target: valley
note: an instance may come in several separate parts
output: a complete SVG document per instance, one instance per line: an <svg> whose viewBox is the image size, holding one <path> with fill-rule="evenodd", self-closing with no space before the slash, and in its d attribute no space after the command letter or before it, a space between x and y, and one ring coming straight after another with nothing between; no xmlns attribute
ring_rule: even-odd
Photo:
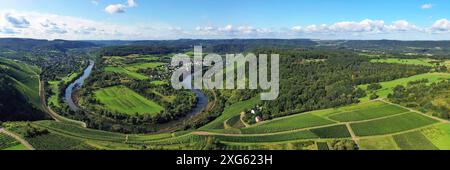
<svg viewBox="0 0 450 170"><path fill-rule="evenodd" d="M1 128L15 134L16 140L6 133L1 133L0 149L20 149L53 150L272 150L448 150L450 146L450 119L445 109L448 105L447 96L450 74L444 63L449 60L440 58L393 58L373 59L380 56L328 49L299 50L295 49L271 49L281 55L281 68L280 97L273 101L260 101L260 90L174 90L170 84L170 77L176 68L169 65L172 56L177 53L189 53L190 49L182 46L173 49L149 47L143 54L134 53L144 46L127 46L78 49L77 53L85 57L72 72L43 72L39 67L23 61L0 58L3 74L25 98L18 98L24 100L36 110L31 112L35 116L42 112L45 116L36 120L25 117L15 120L1 119ZM247 50L242 52L266 53L269 47ZM87 69L90 74L83 74ZM30 146L24 145L23 140Z"/></svg>

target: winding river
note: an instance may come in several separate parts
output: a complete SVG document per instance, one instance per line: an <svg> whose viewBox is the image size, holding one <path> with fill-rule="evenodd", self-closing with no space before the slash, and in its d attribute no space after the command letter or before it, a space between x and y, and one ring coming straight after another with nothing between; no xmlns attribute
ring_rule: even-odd
<svg viewBox="0 0 450 170"><path fill-rule="evenodd" d="M84 70L83 75L76 80L67 87L65 91L65 100L68 104L71 110L76 111L80 110L73 100L72 95L74 91L80 89L82 86L84 82L84 81L91 73L95 63L93 60L90 60L89 62L89 66Z"/></svg>
<svg viewBox="0 0 450 170"><path fill-rule="evenodd" d="M82 76L68 86L65 91L65 100L68 104L71 110L76 111L80 110L79 109L79 108L75 103L73 100L72 95L74 91L80 89L82 86L86 78L88 78L91 73L95 63L95 62L91 60L88 62L90 62L89 66L85 69ZM197 103L193 109L183 118L180 119L173 122L172 121L167 123L168 124L172 124L176 122L180 122L191 118L196 115L200 113L207 107L208 103L208 97L200 90L196 89L192 89L192 90L196 95L197 99ZM183 84L190 84L191 82L191 75L184 80L188 80L183 82Z"/></svg>

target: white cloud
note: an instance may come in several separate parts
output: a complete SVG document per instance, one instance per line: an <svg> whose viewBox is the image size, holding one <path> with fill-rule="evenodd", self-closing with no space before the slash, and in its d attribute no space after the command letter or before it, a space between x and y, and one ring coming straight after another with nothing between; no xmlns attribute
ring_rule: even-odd
<svg viewBox="0 0 450 170"><path fill-rule="evenodd" d="M126 4L113 4L109 5L105 8L105 12L109 13L110 14L114 14L125 13L127 8L130 8L137 7L137 4L135 0L127 0Z"/></svg>
<svg viewBox="0 0 450 170"><path fill-rule="evenodd" d="M152 39L209 38L307 38L330 39L421 39L429 40L440 39L450 39L450 21L447 19L442 19L435 21L433 25L419 27L405 20L400 20L388 23L382 20L367 19L360 21L348 21L338 22L331 24L299 25L289 28L267 28L257 27L250 25L234 25L230 24L222 26L207 25L194 28L190 28L162 23L152 23L130 24L124 25L86 19L75 17L65 16L43 13L6 10L0 10L0 37L16 37L27 38L50 39L88 40L96 39L100 40L107 39L139 40Z"/></svg>
<svg viewBox="0 0 450 170"><path fill-rule="evenodd" d="M123 25L110 23L101 21L97 21L74 17L34 12L12 11L0 11L0 37L17 37L26 38L49 39L67 39L72 40L101 39L122 39L126 40L133 39L174 39L181 35L184 35L180 27L171 27L174 29L170 29L170 25L159 23L148 23L148 25ZM14 21L16 24L21 23L22 27L14 27L9 20L3 19L3 16L13 16L18 22ZM26 28L23 23L28 23ZM22 19L17 20L17 18L24 18Z"/></svg>
<svg viewBox="0 0 450 170"><path fill-rule="evenodd" d="M377 34L397 32L405 32L424 31L422 29L413 24L412 24L405 20L401 20L395 21L391 24L385 24L385 21L381 20L376 20L366 19L358 22L352 21L347 21L339 22L329 25L325 24L317 25L309 25L304 27L300 26L295 26L290 29L293 33L312 34L329 34L327 35L345 34L359 35L364 34Z"/></svg>
<svg viewBox="0 0 450 170"><path fill-rule="evenodd" d="M301 32L302 31L302 27L300 26L295 26L290 29L294 32Z"/></svg>
<svg viewBox="0 0 450 170"><path fill-rule="evenodd" d="M110 14L111 14L125 13L125 10L126 6L122 4L111 4L113 5L108 5L105 9L106 12Z"/></svg>
<svg viewBox="0 0 450 170"><path fill-rule="evenodd" d="M134 1L136 0L128 0L127 3L128 7L136 7L137 5L138 4Z"/></svg>
<svg viewBox="0 0 450 170"><path fill-rule="evenodd" d="M423 9L429 9L433 8L434 5L432 4L424 4L420 7Z"/></svg>
<svg viewBox="0 0 450 170"><path fill-rule="evenodd" d="M409 21L403 20L397 20L399 21L395 21L390 25L386 26L388 29L388 31L398 31L402 32L411 31L422 31L424 30L415 25L408 22Z"/></svg>
<svg viewBox="0 0 450 170"><path fill-rule="evenodd" d="M438 20L432 25L431 30L434 32L450 32L450 21L447 19L442 19Z"/></svg>

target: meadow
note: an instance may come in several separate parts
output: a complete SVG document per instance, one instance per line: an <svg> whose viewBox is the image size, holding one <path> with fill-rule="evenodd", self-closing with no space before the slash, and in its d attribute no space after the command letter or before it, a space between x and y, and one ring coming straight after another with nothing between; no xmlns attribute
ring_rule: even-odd
<svg viewBox="0 0 450 170"><path fill-rule="evenodd" d="M122 86L115 86L113 87L106 88L96 91L95 94L96 98L108 109L121 113L133 115L134 114L139 114L141 115L146 114L155 115L159 113L165 109L153 101L149 100L126 87Z"/></svg>
<svg viewBox="0 0 450 170"><path fill-rule="evenodd" d="M448 73L424 73L426 74L422 74L406 78L398 79L392 81L382 82L379 84L383 87L380 89L375 91L376 94L381 98L386 98L393 90L396 86L401 85L406 86L409 82L421 80L426 79L428 80L430 84L435 82L439 82L448 79L450 79L450 74ZM368 84L364 85L357 86L363 90L367 90ZM369 101L369 96L371 95L369 95L365 97L360 99L362 102Z"/></svg>
<svg viewBox="0 0 450 170"><path fill-rule="evenodd" d="M432 62L436 62L436 60L426 58L410 59L391 58L384 58L382 59L373 59L369 62L382 63L393 63L398 64L415 65L419 65L432 67L437 65L436 64Z"/></svg>
<svg viewBox="0 0 450 170"><path fill-rule="evenodd" d="M150 79L146 76L132 71L130 71L122 67L118 66L117 67L111 66L109 66L105 68L106 73L107 72L111 72L115 73L122 74L129 76L132 78L139 80L147 80Z"/></svg>

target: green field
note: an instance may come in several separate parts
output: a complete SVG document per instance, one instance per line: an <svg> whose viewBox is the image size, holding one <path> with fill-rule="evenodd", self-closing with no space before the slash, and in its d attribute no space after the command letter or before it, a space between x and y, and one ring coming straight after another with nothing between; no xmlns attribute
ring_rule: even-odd
<svg viewBox="0 0 450 170"><path fill-rule="evenodd" d="M393 137L399 147L403 150L437 150L438 148L433 145L420 131L414 131L416 132L412 132L404 134L396 135Z"/></svg>
<svg viewBox="0 0 450 170"><path fill-rule="evenodd" d="M408 110L403 108L392 105L384 104L385 105L378 106L374 108L375 107L368 107L353 111L345 112L344 112L330 116L329 118L340 122L344 122L359 121L373 119L388 116L407 112Z"/></svg>
<svg viewBox="0 0 450 170"><path fill-rule="evenodd" d="M346 126L344 125L338 125L334 126L327 127L315 129L309 130L318 136L320 138L350 138L351 136Z"/></svg>
<svg viewBox="0 0 450 170"><path fill-rule="evenodd" d="M160 66L164 65L164 63L156 62L150 62L146 63L141 63L128 65L124 67L125 69L133 72L137 72L138 70L152 68L156 68Z"/></svg>
<svg viewBox="0 0 450 170"><path fill-rule="evenodd" d="M142 115L146 114L155 115L159 113L165 109L153 101L147 99L128 88L123 86L114 86L116 87L111 87L99 90L94 93L96 97L107 109L121 113L133 115L134 114L138 114Z"/></svg>
<svg viewBox="0 0 450 170"><path fill-rule="evenodd" d="M424 134L431 143L438 148L442 150L450 150L450 124L440 124L433 127L422 130L422 134Z"/></svg>
<svg viewBox="0 0 450 170"><path fill-rule="evenodd" d="M431 67L437 65L431 62L435 61L437 61L436 60L424 58L414 59L408 59L390 58L386 58L384 59L373 59L369 62L382 63L392 63L399 64L414 65L418 65L427 66Z"/></svg>
<svg viewBox="0 0 450 170"><path fill-rule="evenodd" d="M124 74L130 76L132 78L139 80L146 80L150 79L146 76L132 71L130 71L122 67L117 67L109 66L105 68L105 71L110 72L121 74Z"/></svg>
<svg viewBox="0 0 450 170"><path fill-rule="evenodd" d="M321 117L310 114L298 114L300 115L291 116L282 118L259 124L258 124L254 126L242 129L242 132L248 134L252 134L269 133L285 131L293 130L312 127L332 124L336 122L333 122L333 121L325 119Z"/></svg>
<svg viewBox="0 0 450 170"><path fill-rule="evenodd" d="M13 138L9 136L2 133L0 133L0 150L27 150L26 147L19 142Z"/></svg>
<svg viewBox="0 0 450 170"><path fill-rule="evenodd" d="M277 142L288 141L304 139L314 139L319 138L318 136L310 131L301 131L297 132L293 132L280 134L268 135L248 136L223 136L217 135L213 137L215 137L222 141L229 142L251 143L264 142Z"/></svg>
<svg viewBox="0 0 450 170"><path fill-rule="evenodd" d="M399 115L391 117L370 121L359 123L355 123L351 124L351 126L357 136L366 136L383 135L393 133L401 132L423 127L432 124L437 123L437 121L428 117L421 115L417 113L410 112L408 113Z"/></svg>
<svg viewBox="0 0 450 170"><path fill-rule="evenodd" d="M390 136L386 137L380 137L376 138L362 139L359 141L359 145L361 150L398 150L400 149L397 145L393 138Z"/></svg>
<svg viewBox="0 0 450 170"><path fill-rule="evenodd" d="M386 98L393 90L397 85L401 85L406 86L409 82L416 81L424 79L428 79L430 84L434 82L438 82L443 80L450 79L450 74L448 73L425 73L427 74L422 74L406 78L399 79L380 83L382 85L382 89L380 89L374 92L381 98ZM367 83L366 85L361 85L357 87L364 89L365 90L366 90L368 85ZM360 99L362 102L370 100L369 99L370 94L369 96Z"/></svg>

